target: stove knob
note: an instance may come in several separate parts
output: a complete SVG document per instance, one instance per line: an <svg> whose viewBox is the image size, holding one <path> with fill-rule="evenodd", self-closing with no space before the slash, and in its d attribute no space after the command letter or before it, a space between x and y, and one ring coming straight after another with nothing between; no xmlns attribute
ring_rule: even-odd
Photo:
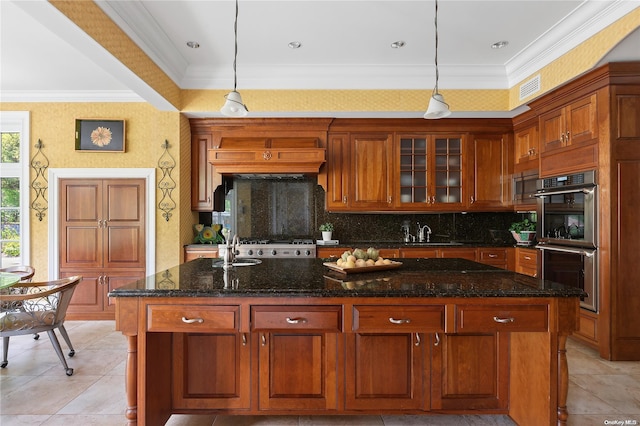
<svg viewBox="0 0 640 426"><path fill-rule="evenodd" d="M275 256L277 254L276 250L271 250L271 255Z"/></svg>
<svg viewBox="0 0 640 426"><path fill-rule="evenodd" d="M263 254L262 248L261 250L260 248L257 252L257 255L262 256Z"/></svg>
<svg viewBox="0 0 640 426"><path fill-rule="evenodd" d="M252 254L253 256L253 251L252 249L248 249L247 251L247 255L251 256Z"/></svg>
<svg viewBox="0 0 640 426"><path fill-rule="evenodd" d="M305 255L309 256L311 255L311 251L310 250L306 250L305 253Z"/></svg>
<svg viewBox="0 0 640 426"><path fill-rule="evenodd" d="M300 250L295 250L295 252L294 252L296 256L299 256L301 254Z"/></svg>

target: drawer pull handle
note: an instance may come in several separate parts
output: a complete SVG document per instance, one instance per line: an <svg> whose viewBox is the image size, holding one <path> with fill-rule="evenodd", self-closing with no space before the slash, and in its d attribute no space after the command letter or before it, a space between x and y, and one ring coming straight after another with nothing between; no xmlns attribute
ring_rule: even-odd
<svg viewBox="0 0 640 426"><path fill-rule="evenodd" d="M526 255L524 257L525 260L531 260L532 258L530 256Z"/></svg>
<svg viewBox="0 0 640 426"><path fill-rule="evenodd" d="M306 318L301 317L299 318L295 318L288 317L287 316L286 321L288 324L297 324L306 323L308 322Z"/></svg>
<svg viewBox="0 0 640 426"><path fill-rule="evenodd" d="M435 339L434 346L438 346L440 342L439 334L436 331L435 335Z"/></svg>
<svg viewBox="0 0 640 426"><path fill-rule="evenodd" d="M495 322L504 324L513 322L516 320L512 317L504 318L499 318L501 317L494 316L493 319Z"/></svg>
<svg viewBox="0 0 640 426"><path fill-rule="evenodd" d="M183 322L189 324L198 323L202 323L205 321L201 318L196 318L190 319L183 316L182 319Z"/></svg>
<svg viewBox="0 0 640 426"><path fill-rule="evenodd" d="M392 317L390 317L389 320L392 324L408 324L412 321L409 319L396 319Z"/></svg>
<svg viewBox="0 0 640 426"><path fill-rule="evenodd" d="M489 254L488 256L491 258L496 258L499 256L496 254Z"/></svg>
<svg viewBox="0 0 640 426"><path fill-rule="evenodd" d="M414 345L416 346L420 346L421 340L418 332L415 333L416 341Z"/></svg>

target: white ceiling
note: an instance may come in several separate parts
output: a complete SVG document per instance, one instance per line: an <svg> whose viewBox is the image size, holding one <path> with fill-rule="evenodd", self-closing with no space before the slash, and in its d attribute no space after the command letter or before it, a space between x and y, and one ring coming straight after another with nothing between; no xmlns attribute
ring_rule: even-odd
<svg viewBox="0 0 640 426"><path fill-rule="evenodd" d="M253 89L432 89L435 82L434 2L430 0L283 0L240 0L238 28L238 90ZM438 16L440 89L505 89L511 87L639 6L640 0L440 0ZM45 0L17 1L0 0L1 48L0 88L3 101L71 101L144 100L163 110L169 106L143 82ZM98 5L119 25L181 89L231 89L233 85L233 23L236 3L232 0L193 1L157 0L131 1L97 0ZM639 44L633 44L621 54L625 59L640 60ZM491 44L503 40L510 42L503 50L492 49ZM390 43L401 40L406 43L402 49L392 49ZM303 46L296 50L287 47L290 41L299 41ZM186 46L186 41L197 41L201 48L193 49Z"/></svg>

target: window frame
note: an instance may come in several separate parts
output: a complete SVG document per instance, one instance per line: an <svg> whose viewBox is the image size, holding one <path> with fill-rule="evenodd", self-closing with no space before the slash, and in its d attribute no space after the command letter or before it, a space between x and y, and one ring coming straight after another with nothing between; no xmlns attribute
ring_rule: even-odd
<svg viewBox="0 0 640 426"><path fill-rule="evenodd" d="M30 249L30 167L29 147L31 146L30 135L30 113L27 111L0 111L0 132L16 132L21 134L20 141L20 162L14 167L3 167L0 171L0 177L18 177L20 182L19 206L20 214L20 234L19 238L20 250L19 263L25 265L30 265L31 254Z"/></svg>

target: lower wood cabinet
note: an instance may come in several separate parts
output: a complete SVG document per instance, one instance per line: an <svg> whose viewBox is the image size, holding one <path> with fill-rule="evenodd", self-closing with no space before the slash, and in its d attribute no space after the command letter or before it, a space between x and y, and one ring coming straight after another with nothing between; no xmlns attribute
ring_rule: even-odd
<svg viewBox="0 0 640 426"><path fill-rule="evenodd" d="M438 334L432 346L431 383L431 409L436 410L478 410L507 409L509 401L509 342L507 333L478 333L476 334Z"/></svg>
<svg viewBox="0 0 640 426"><path fill-rule="evenodd" d="M338 351L339 333L342 329L342 306L337 306L251 306L251 320L254 343L258 345L258 390L260 410L288 410L292 409L311 410L336 410L338 401L337 372L339 356Z"/></svg>
<svg viewBox="0 0 640 426"><path fill-rule="evenodd" d="M548 332L550 322L547 304L541 302L506 304L443 303L423 304L414 302L406 304L248 305L177 305L157 304L147 305L146 330L153 335L171 336L171 390L172 410L217 410L235 413L261 411L322 413L327 411L354 413L426 412L431 411L505 413L509 411L510 371L510 333Z"/></svg>

